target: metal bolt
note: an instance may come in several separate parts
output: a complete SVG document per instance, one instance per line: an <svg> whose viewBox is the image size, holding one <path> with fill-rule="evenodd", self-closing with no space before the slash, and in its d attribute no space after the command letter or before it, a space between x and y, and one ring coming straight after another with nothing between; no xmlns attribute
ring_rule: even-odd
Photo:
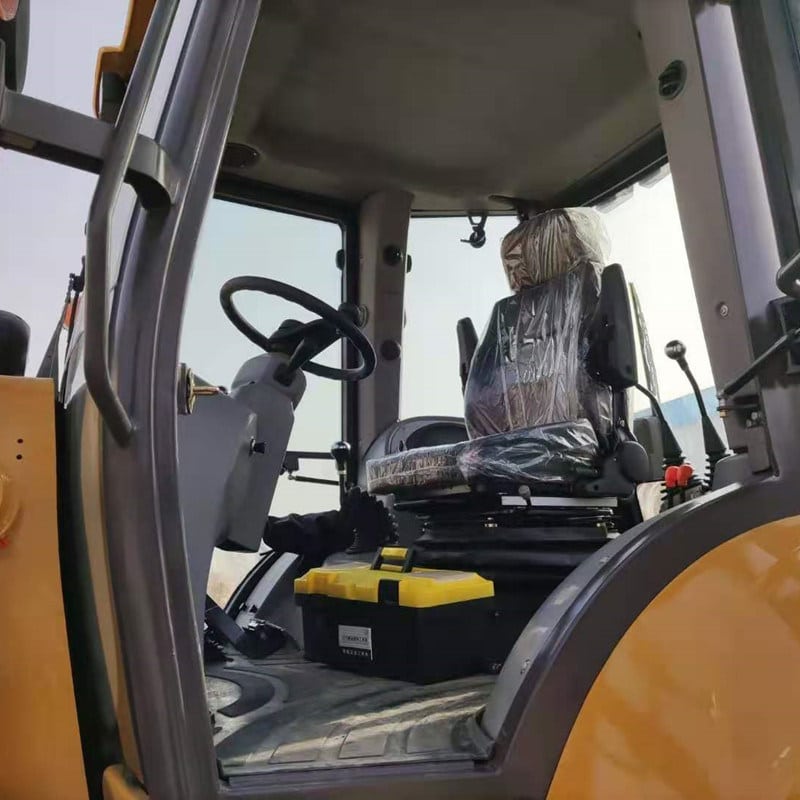
<svg viewBox="0 0 800 800"><path fill-rule="evenodd" d="M394 340L388 339L382 342L380 346L380 353L383 359L387 361L393 361L400 357L401 353L401 348L400 343Z"/></svg>
<svg viewBox="0 0 800 800"><path fill-rule="evenodd" d="M717 312L721 318L727 318L730 312L729 306L724 302L720 302L717 307Z"/></svg>
<svg viewBox="0 0 800 800"><path fill-rule="evenodd" d="M226 388L221 386L197 385L193 371L185 363L179 364L177 391L178 413L183 415L192 414L197 397L204 397L227 393Z"/></svg>
<svg viewBox="0 0 800 800"><path fill-rule="evenodd" d="M749 429L752 428L761 426L763 423L763 418L762 414L758 411L754 411L749 414L749 418L745 422L745 427Z"/></svg>
<svg viewBox="0 0 800 800"><path fill-rule="evenodd" d="M390 244L385 247L383 253L383 261L389 266L395 266L401 263L403 259L403 254L401 249L395 245Z"/></svg>

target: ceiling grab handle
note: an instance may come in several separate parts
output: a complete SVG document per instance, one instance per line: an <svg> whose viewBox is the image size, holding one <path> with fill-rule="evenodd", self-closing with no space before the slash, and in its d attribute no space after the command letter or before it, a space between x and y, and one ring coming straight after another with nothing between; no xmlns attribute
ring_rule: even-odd
<svg viewBox="0 0 800 800"><path fill-rule="evenodd" d="M133 425L112 383L108 354L108 269L111 218L125 175L130 163L138 133L179 0L158 0L156 4L111 137L91 203L87 223L85 281L85 347L84 366L87 388L110 432L119 445L125 446L133 433Z"/></svg>

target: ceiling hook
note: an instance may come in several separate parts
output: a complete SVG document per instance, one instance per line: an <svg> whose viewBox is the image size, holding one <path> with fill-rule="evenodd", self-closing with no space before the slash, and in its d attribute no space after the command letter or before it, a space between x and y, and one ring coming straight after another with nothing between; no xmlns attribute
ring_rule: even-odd
<svg viewBox="0 0 800 800"><path fill-rule="evenodd" d="M474 248L478 249L484 246L486 242L486 236L485 227L487 219L487 212L471 213L466 214L473 231L467 239L460 239L461 242L470 244Z"/></svg>

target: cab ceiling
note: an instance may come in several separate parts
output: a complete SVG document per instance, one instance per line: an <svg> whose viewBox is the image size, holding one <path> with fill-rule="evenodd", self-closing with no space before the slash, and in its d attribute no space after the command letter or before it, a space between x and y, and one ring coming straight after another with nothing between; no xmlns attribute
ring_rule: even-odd
<svg viewBox="0 0 800 800"><path fill-rule="evenodd" d="M413 192L417 211L508 210L507 202L490 199L493 194L523 198L543 205L636 147L659 127L655 87L646 70L643 49L626 0L265 0L247 61L228 141L249 145L260 154L255 165L225 171L285 189L356 202L378 189L397 188Z"/></svg>

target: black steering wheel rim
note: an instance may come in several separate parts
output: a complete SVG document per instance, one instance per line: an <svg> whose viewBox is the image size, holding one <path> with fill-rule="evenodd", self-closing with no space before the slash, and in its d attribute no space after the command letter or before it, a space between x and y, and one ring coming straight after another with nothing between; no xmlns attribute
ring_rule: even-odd
<svg viewBox="0 0 800 800"><path fill-rule="evenodd" d="M233 303L233 294L243 291L254 291L281 298L300 306L333 325L342 336L350 341L359 354L362 364L353 368L333 368L310 361L302 365L302 370L320 377L342 381L359 381L373 373L376 363L376 356L373 346L354 322L345 314L335 309L307 292L279 281L258 276L239 276L226 281L220 289L220 301L223 311L229 320L244 336L267 352L271 352L284 336L267 337L247 322Z"/></svg>

